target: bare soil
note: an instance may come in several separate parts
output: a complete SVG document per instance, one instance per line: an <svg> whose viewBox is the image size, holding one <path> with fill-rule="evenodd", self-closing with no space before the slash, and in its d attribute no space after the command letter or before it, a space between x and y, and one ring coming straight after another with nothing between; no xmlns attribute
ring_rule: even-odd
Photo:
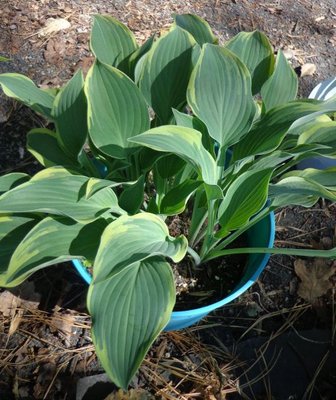
<svg viewBox="0 0 336 400"><path fill-rule="evenodd" d="M313 274L308 276L312 285L303 287L292 257L277 256L272 258L258 282L235 302L210 315L199 326L180 332L164 333L156 342L131 386L136 389L142 389L160 399L230 399L238 389L238 399L335 399L336 387L336 370L327 363L334 354L335 314L335 276L328 277L324 293L316 298L316 287L323 278ZM141 43L153 33L166 28L171 22L171 14L189 12L198 14L209 22L222 42L240 31L259 29L269 36L276 51L280 48L284 50L295 68L299 71L302 65L309 63L316 65L316 73L300 78L300 96L307 96L317 83L336 74L336 5L334 0L273 0L262 2L255 0L206 0L180 2L172 0L91 0L8 0L0 2L0 54L10 58L12 62L0 64L0 72L19 72L27 75L42 87L61 86L79 67L86 71L92 62L88 41L92 13L108 13L126 23ZM9 291L0 291L0 398L5 400L18 399L75 399L76 383L80 377L103 372L96 359L90 336L90 319L86 313L85 302L86 286L68 264L47 268L15 290L12 298ZM334 204L320 202L311 209L287 208L277 214L277 228L276 245L312 248L330 248L335 244L336 208ZM26 133L32 128L42 126L44 122L31 112L0 95L0 174L18 170L33 173L40 167L25 150ZM271 344L287 332L299 337L313 349L320 341L327 342L327 348L317 357L314 368L310 369L304 391L290 385L284 364L277 376L267 380L273 364L265 364L264 347ZM255 342L248 344L254 354L258 354L256 363L263 366L263 374L248 379L263 383L250 392L242 383L252 361L245 358L239 347L247 338L264 340L263 344ZM70 27L51 34L43 35L43 29L51 18L64 18L70 23ZM313 328L325 331L323 340L303 333ZM300 361L300 368L305 369L305 353L299 349L296 356ZM274 349L275 361L282 357L281 345ZM313 260L309 265L309 273L318 270ZM333 263L325 263L326 272L333 268Z"/></svg>

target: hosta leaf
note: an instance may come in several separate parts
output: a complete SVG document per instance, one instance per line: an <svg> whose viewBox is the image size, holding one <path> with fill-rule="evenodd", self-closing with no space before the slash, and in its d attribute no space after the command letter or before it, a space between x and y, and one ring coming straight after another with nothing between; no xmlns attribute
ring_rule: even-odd
<svg viewBox="0 0 336 400"><path fill-rule="evenodd" d="M133 33L123 24L111 16L105 15L95 15L94 17L90 40L91 50L99 61L110 65L116 67L126 73L129 73L129 57L138 47Z"/></svg>
<svg viewBox="0 0 336 400"><path fill-rule="evenodd" d="M253 215L260 211L267 201L269 183L273 170L272 168L262 170L255 170L244 172L230 185L218 210L218 217L221 228L219 232L217 232L216 236L223 237L228 234L228 233L245 225Z"/></svg>
<svg viewBox="0 0 336 400"><path fill-rule="evenodd" d="M106 219L99 219L86 225L64 218L54 219L56 218L47 217L32 228L31 230L18 245L11 258L6 273L0 276L0 286L11 287L19 284L35 271L44 267L68 260L79 258L83 258L92 261L96 255L101 235L107 224Z"/></svg>
<svg viewBox="0 0 336 400"><path fill-rule="evenodd" d="M275 168L289 160L293 158L294 156L293 154L283 151L278 150L267 156L262 157L254 162L253 163L249 169L252 170L263 170L269 168Z"/></svg>
<svg viewBox="0 0 336 400"><path fill-rule="evenodd" d="M203 147L201 133L193 129L172 125L168 125L152 129L131 139L134 142L151 148L158 151L166 152L170 152L179 156L192 164L202 176L205 183L216 185L217 183L217 174L215 161L209 152Z"/></svg>
<svg viewBox="0 0 336 400"><path fill-rule="evenodd" d="M196 117L188 114L186 114L177 110L173 109L173 112L176 123L176 125L182 126L195 129L202 133L202 134L207 131L206 127L202 121Z"/></svg>
<svg viewBox="0 0 336 400"><path fill-rule="evenodd" d="M30 176L24 173L9 173L9 174L1 176L0 179L0 194L1 194L8 191L21 184L29 180Z"/></svg>
<svg viewBox="0 0 336 400"><path fill-rule="evenodd" d="M169 191L163 198L160 205L160 213L167 215L175 215L180 213L184 211L188 200L193 193L202 183L201 181L186 180Z"/></svg>
<svg viewBox="0 0 336 400"><path fill-rule="evenodd" d="M49 167L57 165L78 167L79 165L74 159L65 154L63 149L60 147L57 133L45 128L38 128L30 131L27 136L27 148L30 153L45 167Z"/></svg>
<svg viewBox="0 0 336 400"><path fill-rule="evenodd" d="M309 168L302 170L298 170L292 171L286 174L284 178L292 176L297 176L305 178L310 181L315 182L323 186L327 189L332 191L336 191L336 167L331 167L323 170L311 168Z"/></svg>
<svg viewBox="0 0 336 400"><path fill-rule="evenodd" d="M275 107L296 99L298 87L298 78L295 72L283 54L281 50L279 50L277 55L275 67L273 74L270 77L263 85L261 90L261 94L265 108L267 111Z"/></svg>
<svg viewBox="0 0 336 400"><path fill-rule="evenodd" d="M174 116L176 123L176 125L182 126L194 129L202 133L202 141L203 145L208 151L212 152L214 149L214 143L213 139L209 136L209 134L205 125L200 119L195 116L190 115L180 112L177 110L173 109Z"/></svg>
<svg viewBox="0 0 336 400"><path fill-rule="evenodd" d="M316 116L328 112L336 111L336 100L331 99L330 101L321 102L311 101L293 101L284 105L274 108L268 112L261 118L241 141L234 147L233 156L233 161L252 155L261 154L265 154L275 150L281 143L291 125L298 119L310 114Z"/></svg>
<svg viewBox="0 0 336 400"><path fill-rule="evenodd" d="M90 198L94 194L100 190L109 187L111 188L116 187L121 185L121 183L119 182L115 182L107 179L89 178L89 179L86 184L85 193L86 198Z"/></svg>
<svg viewBox="0 0 336 400"><path fill-rule="evenodd" d="M0 56L0 62L5 62L10 61L10 59L6 57Z"/></svg>
<svg viewBox="0 0 336 400"><path fill-rule="evenodd" d="M75 160L77 160L78 155L82 149L88 135L87 120L87 107L86 98L84 92L84 81L82 72L79 70L73 77L60 91L57 95L53 104L52 113L53 118L55 121L58 134L59 143L65 152Z"/></svg>
<svg viewBox="0 0 336 400"><path fill-rule="evenodd" d="M64 215L79 221L91 221L96 219L105 212L112 212L120 214L125 212L118 206L116 194L109 188L102 189L88 199L85 196L85 185L88 180L87 176L75 175L63 168L59 167L52 167L37 173L30 181L19 186L3 194L0 198L0 214L13 212L20 213L41 212L58 215Z"/></svg>
<svg viewBox="0 0 336 400"><path fill-rule="evenodd" d="M174 176L185 167L185 161L179 157L173 154L168 154L170 155L165 155L159 159L157 160L156 165L157 170L160 176L165 179L169 178Z"/></svg>
<svg viewBox="0 0 336 400"><path fill-rule="evenodd" d="M135 71L140 60L141 59L144 61L143 57L146 55L151 48L154 42L154 36L152 36L144 42L139 48L132 53L129 59L130 67L130 75L129 73L130 78L136 82L138 82L138 75ZM139 66L139 72L138 70L139 74L141 70L141 66Z"/></svg>
<svg viewBox="0 0 336 400"><path fill-rule="evenodd" d="M320 196L314 195L303 194L297 193L292 193L288 191L288 192L272 197L270 204L271 210L275 210L281 207L294 206L300 206L308 208L313 207L317 202Z"/></svg>
<svg viewBox="0 0 336 400"><path fill-rule="evenodd" d="M227 48L239 57L247 67L252 77L252 93L255 94L259 92L264 83L273 72L274 64L274 60L273 49L267 37L262 33L258 31L252 32L241 32L225 44L225 48Z"/></svg>
<svg viewBox="0 0 336 400"><path fill-rule="evenodd" d="M150 346L168 322L175 303L175 286L171 267L164 259L157 257L152 257L141 262L137 262L110 278L98 283L91 284L89 290L87 304L93 320L92 337L98 357L104 369L115 384L126 389L131 379L142 362Z"/></svg>
<svg viewBox="0 0 336 400"><path fill-rule="evenodd" d="M129 186L125 187L119 198L119 206L130 214L134 214L139 211L140 208L144 201L144 191L145 177L143 174L136 182Z"/></svg>
<svg viewBox="0 0 336 400"><path fill-rule="evenodd" d="M85 89L88 100L89 113L88 111L89 131L90 137L95 147L104 153L110 156L121 159L126 157L134 145L126 139L149 129L149 116L146 102L137 86L124 74L115 68L100 63L96 63L89 71L86 80Z"/></svg>
<svg viewBox="0 0 336 400"><path fill-rule="evenodd" d="M26 235L34 226L38 221L38 220L32 217L28 216L27 217L14 215L1 215L0 218L0 283L2 274L7 270L10 259L14 251L18 245Z"/></svg>
<svg viewBox="0 0 336 400"><path fill-rule="evenodd" d="M289 149L295 147L297 144L298 138L302 133L311 129L311 128L315 129L321 123L326 122L330 122L331 120L329 116L325 114L320 115L310 114L298 119L292 124L288 130L286 135L280 146L283 149Z"/></svg>
<svg viewBox="0 0 336 400"><path fill-rule="evenodd" d="M214 35L209 25L206 21L199 17L195 15L191 14L181 14L179 15L174 15L174 19L176 24L177 25L190 33L201 47L204 43L217 43L218 39Z"/></svg>
<svg viewBox="0 0 336 400"><path fill-rule="evenodd" d="M323 186L311 180L298 176L291 176L281 180L281 181L276 184L271 184L269 190L269 196L271 200L271 207L274 208L291 205L300 205L308 207L316 203L317 199L321 197L332 201L336 201L336 191L330 191Z"/></svg>
<svg viewBox="0 0 336 400"><path fill-rule="evenodd" d="M333 150L336 155L336 122L329 120L330 121L317 122L309 124L311 125L306 125L306 129L302 132L298 138L298 145L303 144L311 144L316 143L325 145L330 146Z"/></svg>
<svg viewBox="0 0 336 400"><path fill-rule="evenodd" d="M95 264L93 275L94 282L103 280L109 276L115 275L123 269L131 264L156 255L163 255L169 257L176 262L180 261L185 255L187 247L187 240L183 235L176 238L170 237L168 229L162 219L155 215L148 213L141 213L133 216L122 216L111 223L106 229L101 239L101 243Z"/></svg>
<svg viewBox="0 0 336 400"><path fill-rule="evenodd" d="M134 216L122 216L110 224L103 233L95 262L93 277L88 296L88 307L93 319L93 338L98 356L110 377L117 385L126 388L130 380L142 361L150 345L168 321L175 301L175 293L172 272L170 266L165 262L163 257L168 257L177 262L183 258L187 249L187 239L182 236L175 238L170 237L167 226L160 217L147 213L142 213Z"/></svg>
<svg viewBox="0 0 336 400"><path fill-rule="evenodd" d="M169 123L172 116L172 108L179 108L185 104L186 100L186 91L191 72L192 62L192 49L195 43L193 38L189 33L178 27L174 27L171 31L164 35L154 43L151 49L144 58L139 80L139 86L148 103L153 109L157 115L161 124Z"/></svg>
<svg viewBox="0 0 336 400"><path fill-rule="evenodd" d="M22 75L15 73L5 73L0 75L0 85L6 95L15 99L22 102L36 111L50 118L50 115L54 99L54 96L40 89L28 78Z"/></svg>
<svg viewBox="0 0 336 400"><path fill-rule="evenodd" d="M256 109L252 96L251 89L251 77L245 65L232 53L228 50L214 45L205 44L202 49L201 55L197 64L193 71L188 88L187 94L188 102L195 115L203 121L207 127L210 136L218 142L222 146L226 148L237 142L248 130L252 124Z"/></svg>

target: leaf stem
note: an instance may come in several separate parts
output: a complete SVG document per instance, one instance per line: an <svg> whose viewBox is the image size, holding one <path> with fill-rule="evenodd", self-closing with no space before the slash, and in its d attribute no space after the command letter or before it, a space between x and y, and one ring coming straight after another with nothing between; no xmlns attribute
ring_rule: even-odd
<svg viewBox="0 0 336 400"><path fill-rule="evenodd" d="M215 200L209 200L208 198L208 219L206 232L203 243L201 248L200 255L201 259L203 260L208 251L211 247L212 246L213 236L215 217Z"/></svg>
<svg viewBox="0 0 336 400"><path fill-rule="evenodd" d="M223 249L231 243L237 238L250 228L268 215L271 211L272 210L268 207L263 210L256 216L246 225L232 233L230 236L225 239L224 240L220 239L214 243L211 249L210 248L211 252L210 254L212 254L212 252L217 252Z"/></svg>
<svg viewBox="0 0 336 400"><path fill-rule="evenodd" d="M201 264L201 259L197 252L190 247L188 246L187 250L188 254L192 257L195 263L195 266L197 266Z"/></svg>
<svg viewBox="0 0 336 400"><path fill-rule="evenodd" d="M336 247L329 250L317 250L303 249L281 248L243 248L227 249L219 251L212 252L205 257L202 261L208 261L218 257L234 254L246 254L244 253L253 254L277 254L298 256L305 257L319 257L335 259L336 257Z"/></svg>

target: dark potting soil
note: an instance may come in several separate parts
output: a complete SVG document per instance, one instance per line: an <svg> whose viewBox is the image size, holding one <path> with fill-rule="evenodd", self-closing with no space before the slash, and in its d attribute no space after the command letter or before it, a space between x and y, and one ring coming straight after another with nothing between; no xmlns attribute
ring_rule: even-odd
<svg viewBox="0 0 336 400"><path fill-rule="evenodd" d="M247 254L237 254L215 259L195 267L192 264L190 258L186 257L181 263L174 265L174 270L177 292L176 304L174 310L179 311L202 307L221 300L232 292L242 278L247 262ZM229 247L233 248L246 247L247 243L247 236L243 235L233 242ZM184 290L179 290L182 285Z"/></svg>

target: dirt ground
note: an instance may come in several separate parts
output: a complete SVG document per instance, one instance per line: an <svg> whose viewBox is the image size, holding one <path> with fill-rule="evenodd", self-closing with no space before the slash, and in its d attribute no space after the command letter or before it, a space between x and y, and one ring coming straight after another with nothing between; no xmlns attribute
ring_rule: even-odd
<svg viewBox="0 0 336 400"><path fill-rule="evenodd" d="M154 397L158 399L256 399L293 400L336 399L336 376L334 338L336 330L334 276L334 263L315 260L308 264L290 257L273 256L258 282L235 302L212 314L198 326L181 332L165 333L156 342L132 385L135 390L129 398L115 393L110 399L149 399ZM316 71L300 78L300 96L307 96L317 83L336 74L336 0L279 0L275 1L233 0L181 1L165 0L90 0L0 0L0 55L9 57L12 62L0 64L0 72L19 72L27 75L42 87L61 86L79 67L86 71L92 62L88 41L92 13L108 13L126 23L140 42L170 25L172 13L194 13L208 20L222 43L240 31L259 29L269 36L275 50L282 48L298 72L311 63ZM41 272L12 292L0 291L0 399L76 399L76 384L81 377L103 373L96 359L90 336L90 319L86 313L85 302L86 286L69 265L60 265ZM321 202L311 209L287 208L276 215L277 227L276 245L309 248L329 248L336 245L336 205ZM28 130L44 123L38 116L0 95L0 174L18 170L33 173L40 167L25 150L25 137ZM45 28L51 18L68 20L67 27L53 33L46 33ZM105 395L113 390L109 386Z"/></svg>

